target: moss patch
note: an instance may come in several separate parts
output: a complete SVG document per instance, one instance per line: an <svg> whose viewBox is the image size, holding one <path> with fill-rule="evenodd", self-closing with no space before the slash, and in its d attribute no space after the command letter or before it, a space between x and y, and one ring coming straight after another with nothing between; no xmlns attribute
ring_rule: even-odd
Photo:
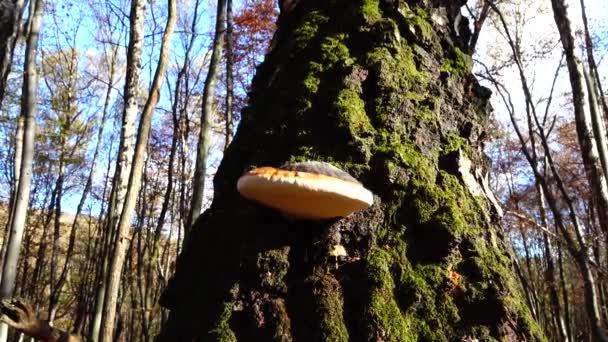
<svg viewBox="0 0 608 342"><path fill-rule="evenodd" d="M379 5L379 0L363 0L360 6L360 11L363 16L367 22L369 24L373 23L381 19L382 19L382 12Z"/></svg>
<svg viewBox="0 0 608 342"><path fill-rule="evenodd" d="M318 35L320 27L331 19L320 11L309 11L303 18L300 24L293 32L294 51L295 53L300 52L308 47L316 36Z"/></svg>
<svg viewBox="0 0 608 342"><path fill-rule="evenodd" d="M440 67L440 71L456 76L461 76L467 73L469 73L472 68L472 58L457 47L453 47L452 51L444 61Z"/></svg>

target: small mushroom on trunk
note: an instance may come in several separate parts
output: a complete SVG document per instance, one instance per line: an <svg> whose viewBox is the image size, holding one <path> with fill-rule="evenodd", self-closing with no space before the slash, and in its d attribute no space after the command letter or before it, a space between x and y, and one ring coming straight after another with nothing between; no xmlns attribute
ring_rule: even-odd
<svg viewBox="0 0 608 342"><path fill-rule="evenodd" d="M328 163L311 161L299 163L287 164L279 168L269 167L259 167L248 172L239 178L237 188L241 195L246 198L279 210L290 218L320 220L347 216L353 212L367 208L373 204L373 194L353 177L344 171Z"/></svg>

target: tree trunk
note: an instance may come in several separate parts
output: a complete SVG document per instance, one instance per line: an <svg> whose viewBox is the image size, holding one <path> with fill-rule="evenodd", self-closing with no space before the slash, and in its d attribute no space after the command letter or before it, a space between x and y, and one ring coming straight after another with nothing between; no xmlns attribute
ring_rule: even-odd
<svg viewBox="0 0 608 342"><path fill-rule="evenodd" d="M89 339L94 342L98 341L101 324L101 320L103 308L103 303L105 298L106 280L109 252L112 232L108 228L109 215L106 212L105 219L101 219L104 215L104 201L101 206L99 214L99 221L102 225L98 232L99 242L99 252L94 254L100 256L101 262L95 264L95 276L93 289L94 293L93 307L90 311L92 315L90 321L88 335ZM106 198L110 177L111 167L111 163L107 163L107 166L102 198ZM112 159L112 148L114 140L111 134L110 141L110 145L108 149L108 160Z"/></svg>
<svg viewBox="0 0 608 342"><path fill-rule="evenodd" d="M58 174L55 187L57 192L54 205L53 239L52 240L51 257L49 273L49 288L50 294L49 298L48 315L49 324L53 325L59 300L56 277L58 268L59 248L61 233L61 204L63 196L64 178L64 166L63 155L60 156L58 170Z"/></svg>
<svg viewBox="0 0 608 342"><path fill-rule="evenodd" d="M127 52L126 77L123 96L124 104L120 142L108 212L105 222L105 228L110 237L116 229L120 215L122 211L128 184L129 176L131 170L134 151L135 133L135 123L138 111L138 105L139 83L141 71L141 57L143 46L144 34L143 30L145 15L145 2L140 0L133 0L131 4L130 19L130 31L129 44ZM108 259L111 254L112 248L108 247L103 262L102 276L97 288L96 301L90 339L94 342L98 341L107 290L107 271Z"/></svg>
<svg viewBox="0 0 608 342"><path fill-rule="evenodd" d="M21 115L24 119L23 148L21 159L20 177L14 203L10 233L6 256L3 267L3 275L0 287L0 299L6 299L13 295L19 257L29 201L32 172L32 163L34 154L36 118L38 110L38 75L36 67L36 56L38 45L38 41L44 7L44 0L31 0L29 23L29 35L26 43L25 64L21 106ZM7 338L7 325L0 323L0 341L4 342Z"/></svg>
<svg viewBox="0 0 608 342"><path fill-rule="evenodd" d="M594 47L588 25L588 19L586 13L586 9L584 0L580 0L581 11L581 15L583 22L585 42L585 45L587 53L589 67L592 79L594 79L599 93L597 97L599 102L601 105L604 112L604 118L608 119L608 104L606 100L605 94L601 82L601 77L600 77L594 55ZM608 170L604 171L608 172Z"/></svg>
<svg viewBox="0 0 608 342"><path fill-rule="evenodd" d="M0 22L0 108L1 110L7 83L8 77L11 70L15 47L21 35L22 21L24 10L24 0L4 0L0 6L2 10L2 16Z"/></svg>
<svg viewBox="0 0 608 342"><path fill-rule="evenodd" d="M562 301L564 309L564 317L566 326L566 330L568 334L568 341L574 341L573 334L574 332L572 328L572 321L570 313L570 302L568 294L568 285L566 279L564 268L564 263L562 249L561 245L557 245L557 256L558 260L559 276L561 289L561 293ZM556 228L556 234L559 234L557 226Z"/></svg>
<svg viewBox="0 0 608 342"><path fill-rule="evenodd" d="M592 127L593 120L591 116L588 100L585 90L584 68L580 54L567 12L567 7L564 0L551 0L555 22L557 26L566 58L572 89L574 112L578 138L585 170L598 206L598 218L603 231L608 231L608 186L598 150L598 145L594 137L594 131ZM593 280L593 276L588 263L589 253L583 252L575 256L576 261L580 268L585 280L584 284L586 293L585 302L594 338L598 341L608 341L608 336L603 332L602 321L598 306L596 289Z"/></svg>
<svg viewBox="0 0 608 342"><path fill-rule="evenodd" d="M225 112L226 110L225 119L225 140L224 151L226 151L231 141L232 137L233 105L234 92L233 81L234 56L233 51L233 38L234 40L233 31L233 17L232 0L226 0L226 91Z"/></svg>
<svg viewBox="0 0 608 342"><path fill-rule="evenodd" d="M471 73L471 57L462 53L467 32L454 32L461 7L451 1L420 1L414 8L401 1L331 1L313 0L287 3L282 10L273 46L253 81L249 106L243 110L238 130L216 174L214 203L196 222L179 259L176 272L160 302L172 311L158 340L402 341L458 341L485 340L536 341L545 339L520 296L504 241L496 226L497 209L493 208L470 173L481 174L487 163L480 153L488 121L487 110L488 90L480 87ZM275 211L244 200L236 191L237 178L252 165L274 165L310 159L330 162L350 172L376 194L374 207L343 219L323 221L291 221ZM339 243L349 254L337 260L327 252ZM470 158L474 169L462 167Z"/></svg>
<svg viewBox="0 0 608 342"><path fill-rule="evenodd" d="M8 208L9 208L8 217L6 224L5 231L0 251L0 265L3 265L6 256L8 241L10 238L11 225L16 197L16 193L19 183L23 145L24 122L23 117L19 116L17 120L17 128L15 134L14 161L13 159L13 180L11 190L11 195ZM2 279L2 270L0 267L0 279Z"/></svg>
<svg viewBox="0 0 608 342"><path fill-rule="evenodd" d="M555 323L557 332L556 336L559 337L559 341L565 342L569 342L566 326L561 312L561 308L557 288L558 281L557 283L555 263L548 234L543 231L543 240L544 252L547 265L547 269L545 274L546 278L545 280L549 289L549 295L552 313ZM538 199L538 205L541 219L541 223L544 227L548 227L548 222L545 207L545 198L544 193L540 185L537 183L536 188Z"/></svg>
<svg viewBox="0 0 608 342"><path fill-rule="evenodd" d="M205 179L207 168L207 160L209 149L211 145L211 130L213 123L213 100L215 96L215 91L221 58L222 47L225 33L225 20L226 0L217 0L217 13L214 39L211 58L203 92L203 100L199 139L197 149L197 155L193 183L193 190L189 218L186 225L189 229L200 214L203 206Z"/></svg>
<svg viewBox="0 0 608 342"><path fill-rule="evenodd" d="M103 317L99 340L106 342L113 341L113 335L120 280L127 249L130 239L131 219L141 184L141 177L144 170L144 159L149 137L153 111L155 111L168 62L168 56L176 19L176 0L168 0L169 11L166 25L162 40L160 56L158 62L149 94L143 110L139 125L132 167L130 172L128 186L124 203L118 224L117 236L114 242L114 249L108 274L108 284L103 309ZM143 1L136 1L133 6L137 7L142 6L139 15L143 16L145 4Z"/></svg>

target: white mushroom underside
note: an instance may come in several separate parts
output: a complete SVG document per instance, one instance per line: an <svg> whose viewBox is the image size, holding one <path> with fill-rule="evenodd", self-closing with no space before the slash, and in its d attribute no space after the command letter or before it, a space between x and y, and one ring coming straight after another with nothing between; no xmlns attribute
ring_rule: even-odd
<svg viewBox="0 0 608 342"><path fill-rule="evenodd" d="M355 211L367 208L373 203L373 194L361 185L330 177L310 178L286 177L275 174L267 175L242 175L237 184L237 189L244 197L280 210L291 217L313 219L326 219L336 217L344 217Z"/></svg>

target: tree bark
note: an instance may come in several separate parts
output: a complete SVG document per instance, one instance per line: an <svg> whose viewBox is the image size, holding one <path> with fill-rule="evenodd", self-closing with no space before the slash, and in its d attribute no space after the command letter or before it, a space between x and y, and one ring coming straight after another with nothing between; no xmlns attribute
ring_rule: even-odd
<svg viewBox="0 0 608 342"><path fill-rule="evenodd" d="M162 40L160 55L149 94L140 119L132 167L130 171L128 186L124 204L118 225L117 235L114 244L114 249L111 260L105 302L104 300L102 327L100 334L100 341L105 342L113 341L113 336L120 279L128 245L130 240L131 219L140 187L145 155L149 138L152 115L156 108L168 63L168 56L176 19L176 0L168 0L169 11L166 25ZM144 16L145 5L143 1L136 1L134 6L142 8L138 15Z"/></svg>
<svg viewBox="0 0 608 342"><path fill-rule="evenodd" d="M24 12L24 0L4 0L0 5L2 16L2 20L0 20L0 109L2 108L8 77L11 70L15 47L17 42L22 34L21 30L22 26L22 20Z"/></svg>
<svg viewBox="0 0 608 342"><path fill-rule="evenodd" d="M138 111L138 105L139 83L141 71L141 59L144 36L145 2L140 0L131 1L129 46L127 52L126 75L123 97L124 105L119 148L107 217L105 223L106 234L113 237L122 211L127 189L134 151L135 133L135 123ZM104 256L101 282L97 288L96 302L95 307L91 332L91 338L93 342L98 341L108 289L107 289L109 257L112 253L112 238Z"/></svg>
<svg viewBox="0 0 608 342"><path fill-rule="evenodd" d="M14 292L17 268L29 201L32 172L32 165L35 141L36 118L38 111L38 75L36 67L36 57L38 46L38 42L44 8L44 0L31 0L29 20L29 33L26 44L25 59L25 67L23 83L21 107L21 115L24 121L23 149L21 159L20 177L14 203L10 233L6 256L3 267L2 278L0 285L0 299L10 298ZM6 324L0 324L0 342L6 341L7 335L7 328Z"/></svg>
<svg viewBox="0 0 608 342"><path fill-rule="evenodd" d="M193 183L193 190L190 209L189 218L186 225L188 230L196 220L200 214L203 206L204 193L205 187L205 178L207 170L207 159L211 143L211 130L213 123L213 116L215 91L221 58L222 48L225 32L226 4L226 0L217 0L217 7L215 32L209 69L207 74L203 92L203 99L199 138L197 149L197 155Z"/></svg>
<svg viewBox="0 0 608 342"><path fill-rule="evenodd" d="M555 322L557 333L557 337L559 337L559 341L565 342L569 341L567 330L561 311L561 307L559 299L559 295L557 289L557 283L555 263L548 234L543 231L543 240L544 252L547 265L546 276L545 280L549 289L549 296L553 318ZM536 188L538 199L538 204L541 221L541 223L544 227L548 227L548 222L545 207L545 198L544 193L540 185L537 183Z"/></svg>
<svg viewBox="0 0 608 342"><path fill-rule="evenodd" d="M482 340L541 341L545 339L520 296L503 239L496 226L497 209L493 208L467 172L481 174L486 162L481 153L487 123L488 93L471 74L471 57L461 51L467 44L453 29L462 3L450 1L420 1L410 7L403 1L333 1L312 0L297 2L281 13L273 46L253 81L249 106L243 110L236 136L229 147L214 179L214 203L196 222L180 256L175 274L160 302L172 311L158 338L162 341L188 340L331 341L459 341ZM273 165L311 159L329 162L350 172L376 195L373 207L345 218L325 221L290 221L275 211L244 200L236 191L237 178L251 166ZM349 256L336 259L328 253L336 244L344 247ZM462 166L465 158L472 160L473 170Z"/></svg>
<svg viewBox="0 0 608 342"><path fill-rule="evenodd" d="M584 0L580 0L581 12L581 16L583 20L585 43L587 54L589 67L592 79L594 79L599 93L597 97L599 102L601 105L604 112L604 118L608 121L608 105L604 91L600 80L601 80L598 70L594 55L594 47L588 25L588 19L586 13L586 9ZM606 169L605 172L608 172Z"/></svg>
<svg viewBox="0 0 608 342"><path fill-rule="evenodd" d="M14 212L14 208L17 190L19 183L23 145L24 122L23 117L19 116L17 120L17 128L15 134L14 160L13 163L13 180L11 190L11 195L8 208L9 208L8 218L6 224L5 231L0 252L0 265L3 265L6 256L8 241L10 238L12 216ZM0 280L2 277L2 273L3 269L0 269Z"/></svg>
<svg viewBox="0 0 608 342"><path fill-rule="evenodd" d="M233 17L232 0L226 0L226 91L225 112L226 110L225 119L225 139L224 152L227 149L232 139L233 132L233 100L234 96L233 73L234 64L233 43L234 36L233 35Z"/></svg>

